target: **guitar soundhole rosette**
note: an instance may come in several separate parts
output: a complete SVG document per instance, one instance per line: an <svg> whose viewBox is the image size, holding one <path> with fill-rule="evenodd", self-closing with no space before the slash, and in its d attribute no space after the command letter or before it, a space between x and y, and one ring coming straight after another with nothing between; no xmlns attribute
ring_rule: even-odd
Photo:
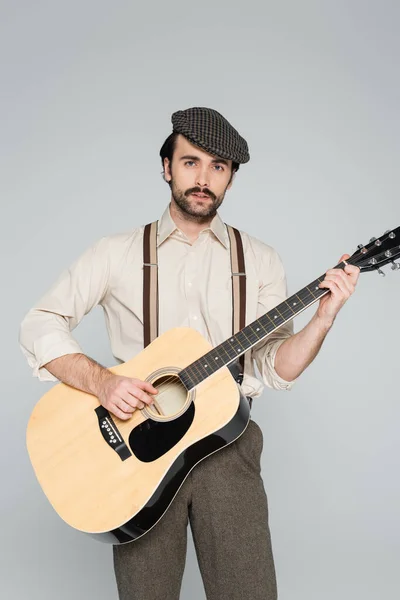
<svg viewBox="0 0 400 600"><path fill-rule="evenodd" d="M184 414L194 400L195 396L195 390L187 390L180 379L178 375L181 369L176 367L165 367L150 374L145 380L158 389L158 394L154 396L154 404L150 406L146 405L142 410L145 415L155 421L170 421L179 417Z"/></svg>

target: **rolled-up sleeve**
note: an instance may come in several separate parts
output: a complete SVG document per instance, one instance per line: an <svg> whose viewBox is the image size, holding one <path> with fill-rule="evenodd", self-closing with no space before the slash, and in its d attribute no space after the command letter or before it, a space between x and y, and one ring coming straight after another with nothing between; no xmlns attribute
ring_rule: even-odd
<svg viewBox="0 0 400 600"><path fill-rule="evenodd" d="M273 248L267 247L269 249L262 253L260 263L260 282L257 313L257 318L262 316L287 298L287 284L283 265L279 255ZM255 346L252 351L252 355L265 385L271 388L279 390L290 390L296 380L289 382L280 377L275 369L275 359L277 351L281 344L293 334L293 321L290 321L272 333L264 340Z"/></svg>
<svg viewBox="0 0 400 600"><path fill-rule="evenodd" d="M108 238L104 237L84 252L72 265L62 273L56 282L25 316L20 326L19 335L19 341L21 349L29 365L32 369L32 375L38 377L42 381L58 381L43 365L65 354L82 353L82 349L71 333L81 320L92 308L101 303L107 292L110 270L110 264L108 248Z"/></svg>

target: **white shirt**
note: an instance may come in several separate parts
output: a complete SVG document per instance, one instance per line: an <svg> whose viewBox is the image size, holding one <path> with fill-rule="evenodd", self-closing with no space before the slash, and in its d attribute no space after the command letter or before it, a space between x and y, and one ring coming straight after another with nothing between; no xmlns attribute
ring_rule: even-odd
<svg viewBox="0 0 400 600"><path fill-rule="evenodd" d="M20 327L20 346L35 375L41 380L58 381L43 365L67 353L85 353L71 333L85 315L96 305L102 306L113 355L120 362L126 362L143 349L143 226L130 231L101 238L62 273L57 281L26 315ZM176 226L167 207L159 222L157 243L159 288L159 334L175 327L187 326L197 330L215 347L232 335L232 289L229 240L226 228L218 213L193 244ZM285 273L279 256L273 248L241 231L246 267L246 326L287 298ZM293 333L292 320L275 331L251 350L252 360L247 360L241 391L247 396L256 397L261 394L264 384L272 388L289 390L294 383L283 380L274 369L275 355L280 344ZM255 377L254 359L262 378L262 382Z"/></svg>

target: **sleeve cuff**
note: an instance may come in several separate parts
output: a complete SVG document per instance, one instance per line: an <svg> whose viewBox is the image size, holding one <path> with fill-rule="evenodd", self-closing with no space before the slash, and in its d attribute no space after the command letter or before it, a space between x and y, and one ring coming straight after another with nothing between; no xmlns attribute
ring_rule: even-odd
<svg viewBox="0 0 400 600"><path fill-rule="evenodd" d="M38 378L41 381L58 381L58 379L53 375L43 366L49 362L66 354L83 353L82 349L76 341L66 333L57 332L48 334L38 339L34 342L34 353L36 358L28 358L28 361L33 370L33 376Z"/></svg>
<svg viewBox="0 0 400 600"><path fill-rule="evenodd" d="M282 378L278 374L275 369L275 360L277 352L279 348L286 338L277 341L271 346L266 357L266 361L272 376L273 380L273 388L280 390L285 390L290 391L297 379L297 378L291 381L287 381Z"/></svg>

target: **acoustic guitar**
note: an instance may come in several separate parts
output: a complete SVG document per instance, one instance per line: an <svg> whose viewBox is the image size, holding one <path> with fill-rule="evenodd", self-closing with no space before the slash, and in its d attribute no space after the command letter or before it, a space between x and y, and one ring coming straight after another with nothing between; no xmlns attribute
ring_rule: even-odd
<svg viewBox="0 0 400 600"><path fill-rule="evenodd" d="M191 470L202 460L236 440L246 429L250 416L249 402L243 395L228 366L274 331L316 302L330 290L318 287L325 274L214 348L196 331L190 328L174 328L161 335L134 358L109 370L116 374L148 381L160 390L153 405L135 411L129 420L123 421L109 413L94 396L62 383L55 385L41 398L34 408L27 427L27 446L31 462L40 485L54 509L67 524L102 541L118 544L135 541L153 528L167 510ZM362 272L377 270L384 275L380 267L392 261L392 270L400 268L394 260L400 256L400 226L365 245L360 245L355 253L336 267L344 269L346 263L358 266Z"/></svg>

